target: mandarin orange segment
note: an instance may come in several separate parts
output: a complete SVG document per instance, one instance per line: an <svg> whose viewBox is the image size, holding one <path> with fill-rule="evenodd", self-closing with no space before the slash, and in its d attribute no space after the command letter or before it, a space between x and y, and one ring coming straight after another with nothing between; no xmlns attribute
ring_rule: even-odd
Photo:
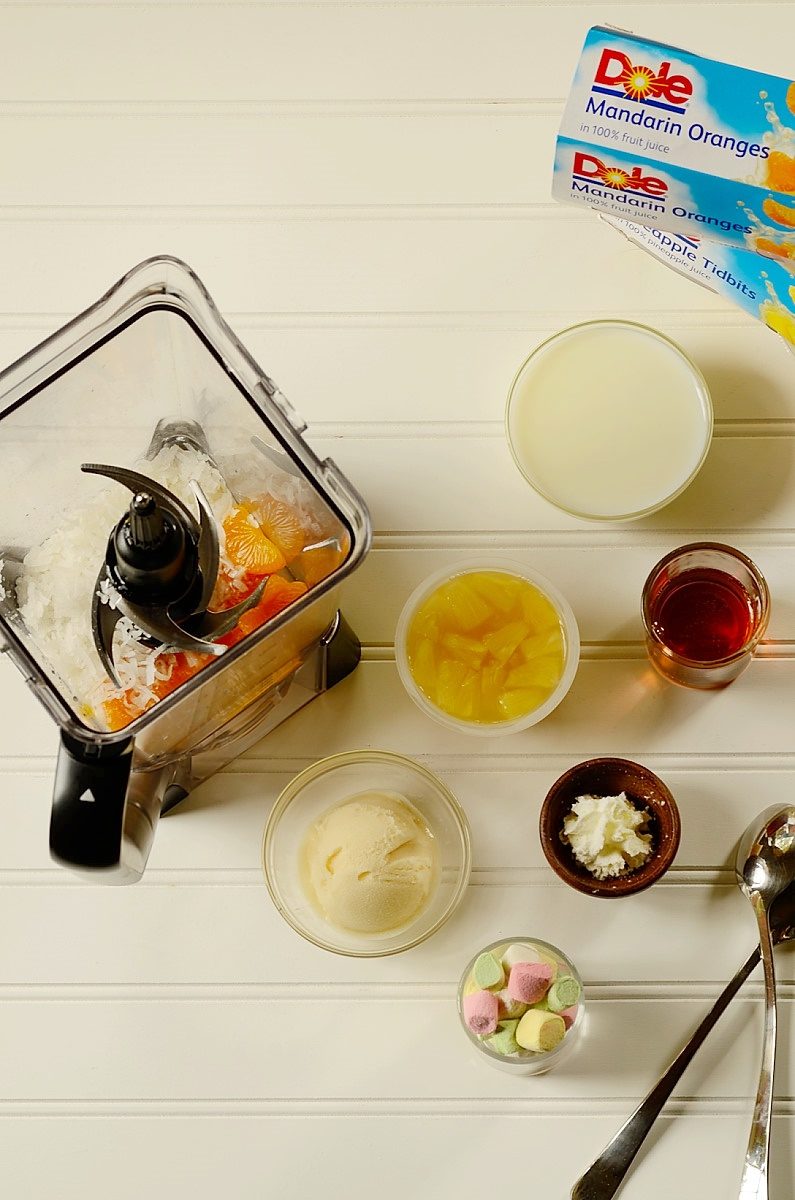
<svg viewBox="0 0 795 1200"><path fill-rule="evenodd" d="M171 660L171 672L168 679L156 679L151 689L161 700L169 695L184 683L195 676L201 669L213 660L214 655L193 653L189 656L183 652L175 652L169 656Z"/></svg>
<svg viewBox="0 0 795 1200"><path fill-rule="evenodd" d="M279 576L272 576L267 583L261 600L257 605L243 614L238 623L238 628L245 634L251 633L294 601L307 592L307 585L301 581L288 581Z"/></svg>
<svg viewBox="0 0 795 1200"><path fill-rule="evenodd" d="M302 550L305 544L305 536L300 517L294 509L284 502L268 493L257 502L254 511L262 530L283 555L286 563L291 562Z"/></svg>
<svg viewBox="0 0 795 1200"><path fill-rule="evenodd" d="M109 730L114 731L121 729L131 722L138 713L132 709L124 697L115 696L102 702L106 724Z"/></svg>
<svg viewBox="0 0 795 1200"><path fill-rule="evenodd" d="M766 165L766 185L776 191L795 194L795 159L782 151L771 150Z"/></svg>
<svg viewBox="0 0 795 1200"><path fill-rule="evenodd" d="M226 540L226 553L232 564L256 575L270 575L284 568L286 561L282 552L262 531L249 508L241 505L234 508L223 521L223 528Z"/></svg>
<svg viewBox="0 0 795 1200"><path fill-rule="evenodd" d="M762 209L767 217L778 224L790 228L795 228L795 207L787 206L769 197L762 202Z"/></svg>
<svg viewBox="0 0 795 1200"><path fill-rule="evenodd" d="M765 256L786 261L791 260L795 257L795 246L786 244L780 245L767 238L757 237L754 242L754 248L761 254Z"/></svg>

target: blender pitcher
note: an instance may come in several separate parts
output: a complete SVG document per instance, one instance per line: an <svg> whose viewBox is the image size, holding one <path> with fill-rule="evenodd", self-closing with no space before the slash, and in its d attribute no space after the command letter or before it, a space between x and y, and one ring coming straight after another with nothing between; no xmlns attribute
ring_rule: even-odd
<svg viewBox="0 0 795 1200"><path fill-rule="evenodd" d="M0 648L10 656L61 730L49 846L55 861L112 882L134 882L144 871L157 819L204 779L356 666L360 645L336 608L339 585L360 563L371 542L370 518L362 500L331 460L319 461L302 438L305 424L225 324L197 276L177 259L159 256L136 266L93 306L0 375L0 477L5 481L0 520Z"/></svg>

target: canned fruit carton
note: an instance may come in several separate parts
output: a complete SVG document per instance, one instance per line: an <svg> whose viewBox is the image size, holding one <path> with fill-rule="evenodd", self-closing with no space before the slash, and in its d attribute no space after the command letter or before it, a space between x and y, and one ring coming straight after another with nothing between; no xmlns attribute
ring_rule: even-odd
<svg viewBox="0 0 795 1200"><path fill-rule="evenodd" d="M588 205L606 214L688 237L710 238L767 256L795 274L795 82L715 60L603 26L588 31L564 113L556 146L553 194L559 200Z"/></svg>

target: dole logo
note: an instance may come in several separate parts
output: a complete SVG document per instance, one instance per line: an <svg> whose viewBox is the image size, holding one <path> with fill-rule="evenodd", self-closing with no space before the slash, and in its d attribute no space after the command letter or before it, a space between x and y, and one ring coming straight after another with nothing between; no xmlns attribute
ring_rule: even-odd
<svg viewBox="0 0 795 1200"><path fill-rule="evenodd" d="M595 155L579 151L574 154L573 172L575 176L590 181L597 181L618 191L628 191L656 197L664 196L669 188L663 179L650 175L643 175L641 166L636 166L630 171L620 167L609 166Z"/></svg>
<svg viewBox="0 0 795 1200"><path fill-rule="evenodd" d="M602 52L594 77L594 90L601 91L658 107L670 108L678 112L684 112L686 104L693 94L692 80L681 74L670 74L671 62L662 62L657 73L645 65L634 65L626 53L608 48Z"/></svg>

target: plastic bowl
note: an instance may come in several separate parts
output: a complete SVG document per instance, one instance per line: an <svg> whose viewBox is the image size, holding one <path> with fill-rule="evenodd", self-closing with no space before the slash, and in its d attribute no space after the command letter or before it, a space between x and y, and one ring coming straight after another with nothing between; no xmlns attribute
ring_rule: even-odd
<svg viewBox="0 0 795 1200"><path fill-rule="evenodd" d="M582 987L582 980L575 966L565 954L552 944L532 936L518 936L501 939L481 948L468 964L461 977L458 988L457 1003L460 1025L468 1040L481 1057L497 1068L519 1075L533 1075L545 1073L569 1057L582 1035L586 1021L584 991L578 1003L578 1009L574 1022L562 1041L555 1049L545 1053L526 1051L516 1056L504 1056L491 1049L485 1041L475 1035L466 1024L463 1013L464 989L477 959L480 955L514 943L528 943L557 960L563 966L565 973L573 976Z"/></svg>
<svg viewBox="0 0 795 1200"><path fill-rule="evenodd" d="M579 662L580 642L576 619L569 603L548 579L532 569L514 561L492 559L464 562L452 569L447 568L428 577L409 597L398 619L395 637L396 662L400 678L410 697L421 710L449 729L486 737L506 735L531 727L545 718L561 703L572 685ZM455 717L441 709L428 698L415 681L409 665L406 642L411 621L421 604L441 585L460 576L476 572L493 572L506 573L527 581L543 593L557 611L563 633L564 647L564 666L560 681L548 698L537 708L516 719L496 722L478 722Z"/></svg>
<svg viewBox="0 0 795 1200"><path fill-rule="evenodd" d="M295 777L280 794L265 826L262 849L265 879L271 898L285 921L306 940L330 952L359 958L382 957L406 951L429 938L449 920L465 895L471 869L470 831L467 817L453 794L432 772L410 759L390 751L362 750L338 754L318 761ZM425 909L409 925L381 934L362 934L333 926L312 903L304 887L300 871L300 853L308 828L326 810L360 792L379 789L400 794L422 814L436 842L439 863L438 884Z"/></svg>

